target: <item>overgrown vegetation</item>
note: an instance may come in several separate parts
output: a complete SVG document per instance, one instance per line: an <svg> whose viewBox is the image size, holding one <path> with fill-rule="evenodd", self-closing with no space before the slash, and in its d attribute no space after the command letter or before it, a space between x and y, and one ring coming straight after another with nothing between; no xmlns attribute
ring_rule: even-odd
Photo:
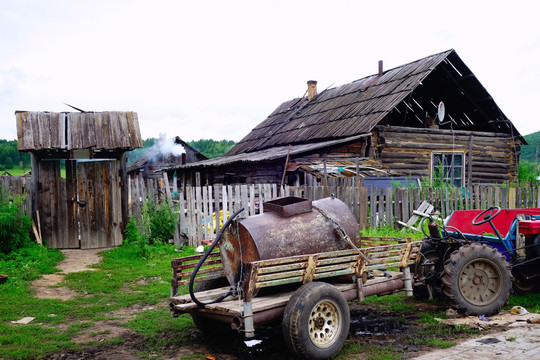
<svg viewBox="0 0 540 360"><path fill-rule="evenodd" d="M15 196L10 195L2 188L0 188L0 254L8 254L17 249L28 246L31 242L29 233L31 228L31 220L22 210L23 199L19 195Z"/></svg>

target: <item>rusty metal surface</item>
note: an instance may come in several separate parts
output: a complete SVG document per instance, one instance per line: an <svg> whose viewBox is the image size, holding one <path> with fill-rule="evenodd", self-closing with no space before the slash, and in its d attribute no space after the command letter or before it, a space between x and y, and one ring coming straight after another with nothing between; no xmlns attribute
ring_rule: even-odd
<svg viewBox="0 0 540 360"><path fill-rule="evenodd" d="M292 196L288 196L290 197L281 198L265 202L264 207L265 211L274 213L282 217L288 217L304 213L310 212L312 209L312 201L310 200Z"/></svg>
<svg viewBox="0 0 540 360"><path fill-rule="evenodd" d="M347 249L351 246L338 238L331 223L319 212L313 209L311 211L284 218L270 212L252 216L231 224L222 238L220 248L225 274L231 285L235 285L242 278L245 264L255 261L281 258L285 257L334 251ZM330 217L339 224L356 245L360 245L358 238L358 224L346 204L335 198L326 198L312 202L313 205L323 210Z"/></svg>

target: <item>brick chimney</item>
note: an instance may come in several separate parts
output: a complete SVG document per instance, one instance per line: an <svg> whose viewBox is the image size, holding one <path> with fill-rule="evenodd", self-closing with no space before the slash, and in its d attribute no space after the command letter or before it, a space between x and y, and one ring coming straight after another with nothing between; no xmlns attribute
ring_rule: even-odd
<svg viewBox="0 0 540 360"><path fill-rule="evenodd" d="M383 75L383 60L379 60L378 65L378 75L379 77Z"/></svg>
<svg viewBox="0 0 540 360"><path fill-rule="evenodd" d="M308 90L308 101L314 98L317 94L317 81L313 80L309 80L308 82L307 80Z"/></svg>

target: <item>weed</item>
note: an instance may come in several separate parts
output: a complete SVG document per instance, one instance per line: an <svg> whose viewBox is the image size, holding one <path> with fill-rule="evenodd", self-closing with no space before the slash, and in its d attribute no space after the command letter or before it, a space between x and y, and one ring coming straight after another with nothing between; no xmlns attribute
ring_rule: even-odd
<svg viewBox="0 0 540 360"><path fill-rule="evenodd" d="M506 341L512 342L518 339L515 337L508 337L510 338L506 338Z"/></svg>

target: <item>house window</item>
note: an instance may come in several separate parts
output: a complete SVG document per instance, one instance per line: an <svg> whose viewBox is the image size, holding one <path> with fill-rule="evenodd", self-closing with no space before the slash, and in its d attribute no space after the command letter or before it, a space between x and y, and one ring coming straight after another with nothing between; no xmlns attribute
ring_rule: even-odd
<svg viewBox="0 0 540 360"><path fill-rule="evenodd" d="M431 168L432 182L434 186L439 186L445 184L459 187L463 187L464 169L464 153L432 153L432 166Z"/></svg>

